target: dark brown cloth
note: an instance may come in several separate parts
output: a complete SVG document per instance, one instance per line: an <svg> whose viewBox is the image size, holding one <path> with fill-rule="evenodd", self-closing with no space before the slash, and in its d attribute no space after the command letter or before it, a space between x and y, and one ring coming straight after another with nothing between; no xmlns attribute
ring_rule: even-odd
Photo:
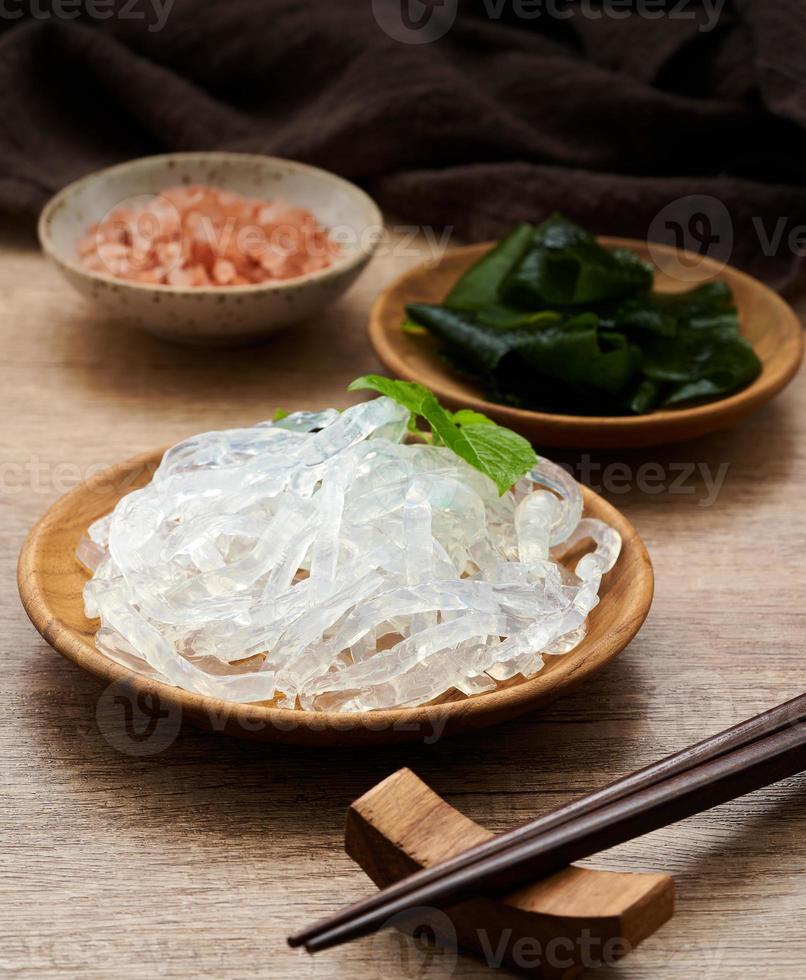
<svg viewBox="0 0 806 980"><path fill-rule="evenodd" d="M806 8L805 0L636 0L631 13L623 0L531 0L466 0L442 39L413 44L389 35L378 23L408 4L409 21L425 20L422 0L388 0L386 13L377 14L384 0L175 0L160 22L153 0L61 0L4 0L0 29L0 207L34 213L54 190L87 171L130 157L164 151L220 148L262 152L309 161L363 183L385 208L411 224L446 225L472 240L499 235L518 219L539 219L555 208L600 232L679 240L720 254L781 286L794 275L799 247L797 226L806 223ZM450 19L455 0L443 0L438 15ZM696 215L704 208L711 216L705 226Z"/></svg>

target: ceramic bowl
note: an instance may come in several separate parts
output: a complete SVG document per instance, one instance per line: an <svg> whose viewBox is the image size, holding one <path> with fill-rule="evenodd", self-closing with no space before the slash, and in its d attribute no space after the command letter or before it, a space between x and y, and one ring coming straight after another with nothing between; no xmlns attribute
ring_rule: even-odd
<svg viewBox="0 0 806 980"><path fill-rule="evenodd" d="M166 339L183 343L225 345L249 342L315 314L334 301L351 285L373 254L383 227L380 212L370 197L351 183L331 173L293 161L265 156L223 152L203 152L160 155L139 159L93 173L65 187L45 206L39 221L39 237L43 249L73 287L112 318ZM278 199L310 210L322 225L332 230L342 246L342 253L329 268L288 280L244 286L180 287L134 283L84 269L76 249L89 228L115 207L143 195L152 196L173 185L209 184L255 198Z"/></svg>

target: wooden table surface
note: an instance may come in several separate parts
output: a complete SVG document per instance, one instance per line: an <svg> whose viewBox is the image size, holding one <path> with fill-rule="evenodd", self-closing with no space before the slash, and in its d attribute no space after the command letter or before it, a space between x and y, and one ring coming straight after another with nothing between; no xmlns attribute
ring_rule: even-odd
<svg viewBox="0 0 806 980"><path fill-rule="evenodd" d="M45 265L28 234L11 229L0 257L0 375L5 413L0 436L0 623L2 627L0 975L39 977L381 978L494 976L489 967L467 959L424 955L390 932L313 958L284 946L287 932L367 892L368 882L341 849L348 803L401 765L408 765L468 816L498 831L804 690L803 604L806 593L806 379L801 375L785 394L736 431L665 449L601 455L561 454L629 516L647 542L657 574L656 600L645 627L627 651L586 685L542 713L468 737L382 751L308 750L244 743L183 728L159 753L133 755L120 719L103 699L103 686L51 651L30 626L16 596L15 562L26 531L52 501L95 468L205 429L250 424L275 410L347 405L346 382L377 366L365 335L366 314L373 295L391 276L422 258L422 249L393 240L337 309L258 348L216 352L173 347L106 324ZM787 978L802 975L806 959L806 779L796 778L597 857L591 866L670 872L677 882L675 918L620 965L588 974L625 978Z"/></svg>

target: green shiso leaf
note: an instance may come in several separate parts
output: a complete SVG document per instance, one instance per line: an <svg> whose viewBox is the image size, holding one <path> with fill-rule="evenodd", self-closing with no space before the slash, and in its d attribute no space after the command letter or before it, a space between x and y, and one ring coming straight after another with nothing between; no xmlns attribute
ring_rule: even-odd
<svg viewBox="0 0 806 980"><path fill-rule="evenodd" d="M429 399L434 399L433 393L427 388L419 383L396 380L380 375L365 375L354 380L348 387L347 391L366 390L371 390L391 398L406 408L414 415L422 416L424 406Z"/></svg>
<svg viewBox="0 0 806 980"><path fill-rule="evenodd" d="M493 481L501 496L538 463L536 453L528 441L513 431L489 422L457 425L451 421L451 427L437 429L445 445Z"/></svg>
<svg viewBox="0 0 806 980"><path fill-rule="evenodd" d="M452 421L457 425L462 426L466 426L475 424L497 426L495 422L483 414L471 409L462 409L451 414Z"/></svg>
<svg viewBox="0 0 806 980"><path fill-rule="evenodd" d="M413 382L397 381L380 375L366 375L350 383L348 390L372 390L391 398L428 423L433 433L435 442L447 447L494 482L501 495L537 464L536 452L526 439L477 412L467 409L452 413L441 406L435 395L423 386Z"/></svg>

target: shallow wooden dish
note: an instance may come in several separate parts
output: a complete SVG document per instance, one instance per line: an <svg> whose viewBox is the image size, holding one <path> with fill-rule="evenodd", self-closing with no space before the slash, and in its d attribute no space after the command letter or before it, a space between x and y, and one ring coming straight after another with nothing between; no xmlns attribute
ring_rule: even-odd
<svg viewBox="0 0 806 980"><path fill-rule="evenodd" d="M159 697L160 704L201 727L250 739L306 744L382 744L435 738L499 723L550 701L606 664L632 640L648 613L653 593L653 571L647 552L637 532L619 511L584 486L585 514L605 520L622 534L624 548L614 569L603 580L600 603L590 616L588 637L568 655L547 658L547 665L537 677L491 693L417 708L349 713L290 711L256 704L248 705L197 695L141 676L109 660L96 649L94 639L97 623L84 616L82 589L89 575L74 556L78 541L90 523L111 511L121 496L148 483L162 456L162 450L131 459L94 476L57 501L30 533L19 556L18 583L24 607L37 630L56 650L85 670L109 682L122 681L135 697Z"/></svg>
<svg viewBox="0 0 806 980"><path fill-rule="evenodd" d="M383 366L398 378L420 382L434 391L443 402L454 408L470 407L523 434L540 447L619 448L659 445L696 437L731 426L774 397L795 376L803 356L803 331L795 311L776 293L757 280L729 266L666 246L627 239L602 237L602 245L629 248L648 261L668 256L670 264L685 256L711 279L720 278L731 286L740 314L742 334L752 343L764 367L761 375L747 388L722 400L686 408L659 410L644 416L616 417L571 416L524 410L487 401L477 387L452 371L438 356L439 345L431 336L406 334L401 329L406 304L414 302L440 303L463 272L493 246L491 242L448 251L436 262L417 266L392 283L378 297L371 312L369 332L372 345ZM656 267L656 289L675 293L697 284L674 279Z"/></svg>

